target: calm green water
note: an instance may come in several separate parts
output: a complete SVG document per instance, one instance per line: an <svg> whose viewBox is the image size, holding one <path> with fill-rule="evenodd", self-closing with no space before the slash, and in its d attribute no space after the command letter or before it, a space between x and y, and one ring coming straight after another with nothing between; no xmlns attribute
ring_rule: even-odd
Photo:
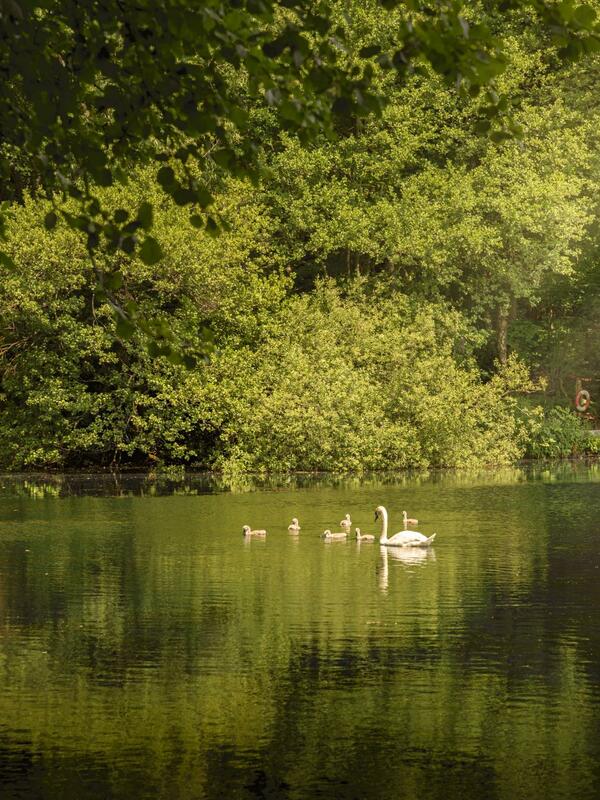
<svg viewBox="0 0 600 800"><path fill-rule="evenodd" d="M58 481L0 479L0 795L3 799L86 798L381 798L432 799L599 798L600 790L600 475L597 470L568 467L532 477L517 469L475 477L447 475L418 480L349 482L211 495L207 481L155 485L130 479L121 485L87 478ZM390 510L392 532L400 529L402 509L419 518L419 531L439 534L431 552L395 552L373 544L325 543L317 535L349 513L364 532L379 532L372 511L381 502ZM269 529L268 540L245 542L240 531L244 523ZM291 516L299 516L303 531L297 539L286 532Z"/></svg>

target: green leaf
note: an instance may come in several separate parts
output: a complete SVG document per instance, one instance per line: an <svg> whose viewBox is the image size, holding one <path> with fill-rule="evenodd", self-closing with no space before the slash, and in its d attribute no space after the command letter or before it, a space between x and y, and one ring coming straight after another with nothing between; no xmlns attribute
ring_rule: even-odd
<svg viewBox="0 0 600 800"><path fill-rule="evenodd" d="M229 116L233 123L239 128L243 128L247 124L248 120L248 112L241 108L237 107L232 107L229 112Z"/></svg>
<svg viewBox="0 0 600 800"><path fill-rule="evenodd" d="M161 186L165 189L173 185L175 179L175 175L172 167L164 166L159 169L157 173L157 180Z"/></svg>
<svg viewBox="0 0 600 800"><path fill-rule="evenodd" d="M193 191L189 189L182 187L178 187L173 193L173 198L176 204L180 206L184 206L193 203L195 199L195 195Z"/></svg>
<svg viewBox="0 0 600 800"><path fill-rule="evenodd" d="M274 59L281 55L283 51L287 45L287 43L284 37L280 36L275 40L269 43L265 43L262 48L264 55L271 59Z"/></svg>
<svg viewBox="0 0 600 800"><path fill-rule="evenodd" d="M227 149L222 149L213 153L212 157L216 164L226 169L229 167L232 160L232 152Z"/></svg>
<svg viewBox="0 0 600 800"><path fill-rule="evenodd" d="M123 227L123 233L130 234L135 232L142 227L140 221L136 219L137 220L133 220Z"/></svg>
<svg viewBox="0 0 600 800"><path fill-rule="evenodd" d="M378 45L372 45L361 48L359 55L364 58L368 58L372 57L381 53L381 47Z"/></svg>
<svg viewBox="0 0 600 800"><path fill-rule="evenodd" d="M480 134L484 134L488 133L491 127L491 123L489 119L479 119L475 124L475 131Z"/></svg>
<svg viewBox="0 0 600 800"><path fill-rule="evenodd" d="M150 230L153 225L153 208L151 203L147 202L142 202L139 207L137 215L137 219L140 223L144 230Z"/></svg>
<svg viewBox="0 0 600 800"><path fill-rule="evenodd" d="M116 224L122 224L128 219L129 213L124 209L117 209L114 213L113 217Z"/></svg>
<svg viewBox="0 0 600 800"><path fill-rule="evenodd" d="M598 53L600 50L600 39L595 36L588 36L583 42L585 53Z"/></svg>
<svg viewBox="0 0 600 800"><path fill-rule="evenodd" d="M321 92L326 91L332 84L332 77L329 72L319 67L314 67L309 73L307 77L308 81L316 91Z"/></svg>
<svg viewBox="0 0 600 800"><path fill-rule="evenodd" d="M132 254L135 250L136 240L133 236L124 236L120 242L120 249L124 252L128 254Z"/></svg>
<svg viewBox="0 0 600 800"><path fill-rule="evenodd" d="M219 231L218 225L214 218L209 216L206 221L206 230L209 235L214 238L218 237Z"/></svg>
<svg viewBox="0 0 600 800"><path fill-rule="evenodd" d="M4 267L12 270L16 269L16 265L12 258L5 253L0 251L0 265L4 266Z"/></svg>
<svg viewBox="0 0 600 800"><path fill-rule="evenodd" d="M109 169L102 169L95 173L94 177L97 184L101 186L106 187L111 186L113 182L113 176Z"/></svg>
<svg viewBox="0 0 600 800"><path fill-rule="evenodd" d="M114 290L118 289L122 286L123 282L123 275L119 272L114 272L105 276L104 281L105 286L110 289Z"/></svg>
<svg viewBox="0 0 600 800"><path fill-rule="evenodd" d="M556 7L561 17L565 22L569 22L572 18L573 14L573 4L572 0L562 0L562 2L559 2Z"/></svg>
<svg viewBox="0 0 600 800"><path fill-rule="evenodd" d="M200 186L195 190L196 200L201 207L205 208L213 203L214 199L211 193L204 187Z"/></svg>
<svg viewBox="0 0 600 800"><path fill-rule="evenodd" d="M158 263L164 256L162 248L158 241L155 238L148 236L142 244L139 253L141 260L147 265L152 265Z"/></svg>
<svg viewBox="0 0 600 800"><path fill-rule="evenodd" d="M584 28L591 28L596 18L596 12L590 5L581 5L574 8L573 17L574 21Z"/></svg>
<svg viewBox="0 0 600 800"><path fill-rule="evenodd" d="M333 112L338 116L343 118L347 118L351 116L353 110L353 106L350 100L346 97L340 97L335 100L333 107Z"/></svg>
<svg viewBox="0 0 600 800"><path fill-rule="evenodd" d="M125 318L118 314L116 322L116 331L118 336L123 339L130 339L133 335L135 331L135 327L131 321Z"/></svg>
<svg viewBox="0 0 600 800"><path fill-rule="evenodd" d="M179 365L183 363L183 358L181 354L175 350L171 349L169 353L166 356L167 360L171 362L172 364Z"/></svg>
<svg viewBox="0 0 600 800"><path fill-rule="evenodd" d="M47 230L51 230L54 229L57 223L57 216L55 212L51 211L46 214L44 218L44 224Z"/></svg>
<svg viewBox="0 0 600 800"><path fill-rule="evenodd" d="M157 342L152 339L147 345L147 349L148 353L152 358L156 358L160 353L161 349Z"/></svg>

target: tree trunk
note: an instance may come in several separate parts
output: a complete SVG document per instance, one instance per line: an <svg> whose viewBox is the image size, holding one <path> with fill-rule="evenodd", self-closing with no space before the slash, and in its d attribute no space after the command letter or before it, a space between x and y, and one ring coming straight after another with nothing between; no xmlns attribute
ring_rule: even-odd
<svg viewBox="0 0 600 800"><path fill-rule="evenodd" d="M498 357L501 364L506 365L508 357L507 346L507 338L509 318L509 310L505 305L498 308L497 333L497 343Z"/></svg>

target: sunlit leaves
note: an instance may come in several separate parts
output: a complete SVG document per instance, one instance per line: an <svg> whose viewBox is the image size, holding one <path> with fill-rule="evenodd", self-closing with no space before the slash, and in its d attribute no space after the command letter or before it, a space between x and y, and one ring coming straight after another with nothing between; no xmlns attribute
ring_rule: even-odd
<svg viewBox="0 0 600 800"><path fill-rule="evenodd" d="M0 151L0 179L6 199L18 199L21 191L13 179L15 151L29 163L29 188L54 197L55 205L44 221L50 230L61 220L80 233L92 257L102 250L140 257L148 266L161 258L164 248L148 234L154 229L153 207L144 200L136 210L121 208L108 215L95 196L97 188L124 184L134 165L156 163L156 182L176 204L188 210L191 224L216 236L224 225L213 210L214 188L206 173L215 181L224 176L257 178L256 156L262 145L262 133L250 124L251 110L268 106L280 127L307 145L352 126L358 119L380 114L388 99L382 89L380 70L395 70L399 84L429 64L459 96L474 96L499 80L508 65L501 44L477 15L456 0L381 2L384 7L400 11L400 22L391 29L384 48L377 35L355 47L337 8L324 0L308 3L303 0L215 0L209 4L160 0L149 9L113 0L88 2L73 8L56 0L48 0L42 13L7 14L0 52L4 84L0 107L6 151ZM573 59L600 49L595 8L585 3L512 0L506 7L531 9L545 25L564 58ZM518 134L518 127L503 103L491 101L483 111L477 129L500 140ZM80 208L62 214L61 203L72 197Z"/></svg>

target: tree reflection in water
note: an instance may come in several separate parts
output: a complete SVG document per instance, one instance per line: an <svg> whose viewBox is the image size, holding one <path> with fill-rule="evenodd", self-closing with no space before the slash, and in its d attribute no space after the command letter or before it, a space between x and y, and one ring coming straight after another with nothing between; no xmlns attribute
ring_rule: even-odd
<svg viewBox="0 0 600 800"><path fill-rule="evenodd" d="M586 475L478 477L369 482L239 493L93 495L10 486L0 496L0 756L3 797L349 797L464 798L595 797L598 791L600 642L596 622L600 602L598 521L595 516L598 474ZM428 550L368 546L323 547L319 534L342 508L360 525L367 527L377 503L401 509L405 498L419 513L423 530L438 530L435 548ZM239 532L244 520L257 520L270 531L267 540L246 546ZM291 542L287 528L290 507L303 521L302 533Z"/></svg>

